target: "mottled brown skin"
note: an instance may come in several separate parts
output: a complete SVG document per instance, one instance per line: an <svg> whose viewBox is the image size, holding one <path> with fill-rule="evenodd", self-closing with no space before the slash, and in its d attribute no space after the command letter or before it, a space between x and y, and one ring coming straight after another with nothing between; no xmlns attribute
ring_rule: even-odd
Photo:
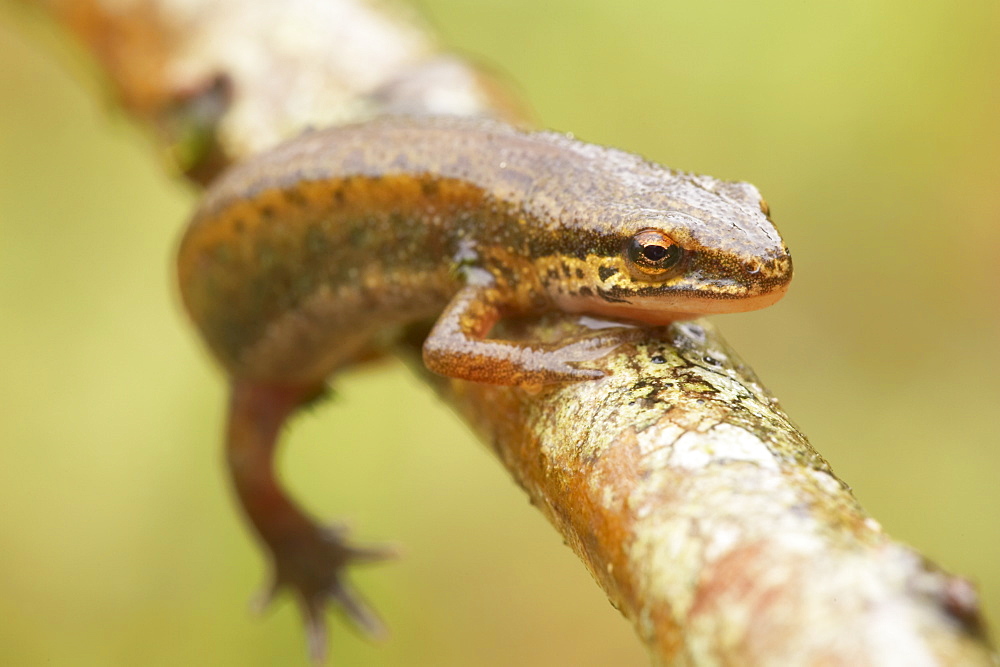
<svg viewBox="0 0 1000 667"><path fill-rule="evenodd" d="M333 371L360 359L405 324L438 318L424 345L424 363L439 374L486 383L525 386L600 378L604 372L579 365L602 357L623 341L622 334L597 333L552 343L488 339L497 320L555 309L657 325L705 314L752 310L780 299L791 277L791 260L754 186L672 171L621 151L586 144L556 133L530 133L492 122L463 119L387 117L370 122L308 133L225 173L207 193L184 238L179 255L180 286L185 305L234 384L228 446L232 476L245 511L274 560L276 585L290 585L303 599L315 653L324 641L318 613L327 597L338 601L363 628L376 628L374 617L344 591L340 569L357 553L373 559L377 552L348 547L340 536L321 529L283 495L271 471L273 447L283 419L316 394ZM666 239L676 262L655 277L641 271L627 249L643 234Z"/></svg>
<svg viewBox="0 0 1000 667"><path fill-rule="evenodd" d="M770 304L783 294L791 276L791 260L754 186L672 171L617 150L585 144L560 134L523 132L501 124L460 119L390 117L363 124L309 133L226 173L207 194L186 235L180 252L180 281L185 303L216 355L234 377L297 383L320 382L366 347L378 331L421 319L452 316L482 362L473 368L448 355L459 339L433 334L428 341L430 368L443 374L497 384L539 383L591 378L566 360L547 370L543 355L528 355L523 363L508 360L512 348L480 344L496 317L555 308L659 324L710 313L746 310ZM686 251L683 266L665 281L635 279L622 252L632 235L645 228L661 229Z"/></svg>

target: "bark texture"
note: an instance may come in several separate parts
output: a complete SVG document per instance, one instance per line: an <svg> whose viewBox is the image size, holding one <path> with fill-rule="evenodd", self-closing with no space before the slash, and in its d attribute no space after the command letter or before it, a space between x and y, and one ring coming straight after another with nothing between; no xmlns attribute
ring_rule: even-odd
<svg viewBox="0 0 1000 667"><path fill-rule="evenodd" d="M537 393L446 379L418 370L475 429L579 556L611 600L633 624L656 661L669 664L1000 665L987 639L974 588L964 579L944 573L913 550L890 539L789 420L776 401L708 323L699 321L650 330L645 341L627 343L596 365L610 372L603 380L547 388ZM158 139L193 180L205 182L227 165L311 127L360 119L385 111L493 115L509 119L523 115L513 98L473 67L442 54L409 10L385 2L286 0L36 0L81 38L106 72L124 108L157 131ZM556 315L539 321L511 325L505 335L554 340L579 323ZM419 334L401 348L419 370Z"/></svg>

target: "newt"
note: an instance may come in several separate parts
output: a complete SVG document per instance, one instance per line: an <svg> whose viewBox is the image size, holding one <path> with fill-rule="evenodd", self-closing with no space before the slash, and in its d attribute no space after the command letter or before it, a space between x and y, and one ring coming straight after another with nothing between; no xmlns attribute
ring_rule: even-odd
<svg viewBox="0 0 1000 667"><path fill-rule="evenodd" d="M755 186L672 170L622 151L585 143L560 133L526 131L493 121L436 117L385 117L357 124L309 132L229 169L207 190L186 231L178 256L179 283L185 307L232 383L226 444L228 467L242 508L272 560L272 593L290 587L302 605L313 657L325 651L324 607L336 604L363 630L379 635L382 623L343 580L346 564L390 557L389 550L354 546L339 531L321 526L290 500L275 476L273 460L279 432L290 414L316 398L336 371L364 359L409 324L434 321L422 351L427 369L451 378L534 389L555 383L599 380L605 372L587 365L620 346L623 337L601 330L552 343L489 337L498 321L556 310L654 326L710 314L747 311L771 305L784 295L792 275L791 258Z"/></svg>

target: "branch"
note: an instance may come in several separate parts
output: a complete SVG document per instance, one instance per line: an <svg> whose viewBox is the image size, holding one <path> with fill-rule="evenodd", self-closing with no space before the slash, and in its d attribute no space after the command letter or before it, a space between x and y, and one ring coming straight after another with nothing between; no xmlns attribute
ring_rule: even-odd
<svg viewBox="0 0 1000 667"><path fill-rule="evenodd" d="M578 555L659 660L668 664L992 664L974 588L966 580L944 573L908 547L892 541L863 509L754 376L708 322L693 322L651 331L648 341L621 349L601 366L612 373L602 381L568 385L534 397L504 388L439 379L438 390L476 429Z"/></svg>
<svg viewBox="0 0 1000 667"><path fill-rule="evenodd" d="M606 379L544 389L540 393L445 379L420 371L474 428L567 541L660 662L684 664L998 664L988 644L975 590L966 580L946 574L911 549L891 540L871 518L710 324L697 322L650 330L646 340L624 345L597 365L610 372ZM178 3L165 0L37 0L85 41L113 82L122 105L151 128L192 179L205 183L226 165L269 147L307 127L361 119L380 112L447 112L516 118L523 113L502 88L467 63L441 55L415 17L393 5L344 0L338 2L229 0ZM503 335L552 341L580 324L554 314L543 321L520 324ZM419 370L420 335L413 332L401 348Z"/></svg>

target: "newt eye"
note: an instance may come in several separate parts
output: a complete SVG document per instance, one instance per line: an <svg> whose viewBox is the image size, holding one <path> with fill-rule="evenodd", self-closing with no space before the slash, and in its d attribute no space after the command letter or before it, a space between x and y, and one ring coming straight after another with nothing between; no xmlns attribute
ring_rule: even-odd
<svg viewBox="0 0 1000 667"><path fill-rule="evenodd" d="M668 236L659 230L655 229L645 229L638 232L629 240L626 250L626 258L629 268L636 277L645 279L660 280L667 278L679 263L683 255L683 249Z"/></svg>

